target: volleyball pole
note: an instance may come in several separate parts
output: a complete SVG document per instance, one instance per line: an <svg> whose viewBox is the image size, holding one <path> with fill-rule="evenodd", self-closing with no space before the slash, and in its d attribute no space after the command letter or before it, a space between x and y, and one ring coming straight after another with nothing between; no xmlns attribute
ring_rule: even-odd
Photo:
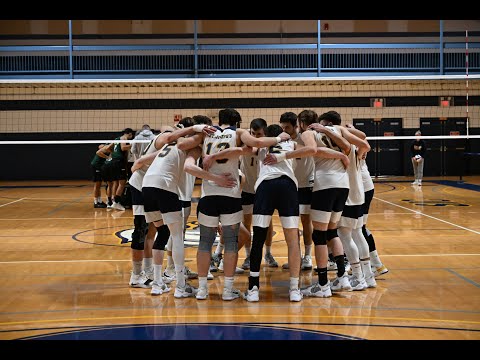
<svg viewBox="0 0 480 360"><path fill-rule="evenodd" d="M466 30L466 51L465 55L466 63L466 133L468 137L469 135L469 107L468 102L469 98L468 93L468 30Z"/></svg>

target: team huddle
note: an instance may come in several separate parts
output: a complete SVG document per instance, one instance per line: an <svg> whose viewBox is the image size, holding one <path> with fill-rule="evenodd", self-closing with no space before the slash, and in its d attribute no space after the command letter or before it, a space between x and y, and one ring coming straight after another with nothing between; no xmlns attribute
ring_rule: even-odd
<svg viewBox="0 0 480 360"><path fill-rule="evenodd" d="M164 127L145 149L143 156L134 163L129 181L131 187L135 229L132 235L132 251L133 269L129 286L151 288L151 295L160 295L171 290L169 284L176 280L174 294L175 298L192 297L201 300L209 298L208 280L212 278L212 249L217 233L221 233L222 266L225 275L222 300L232 300L241 297L250 302L260 301L260 269L264 244L271 236L272 214L277 210L288 248L288 262L282 267L290 272L289 301L297 302L306 297L330 297L334 291L356 291L376 286L375 277L389 272L378 256L373 237L366 227L370 203L373 197L374 188L365 160L366 155L370 148L364 133L349 125L341 126L341 117L336 111L330 111L319 116L313 110L305 110L297 114L287 112L281 115L279 124L268 125L264 119L258 118L251 121L249 130L240 128L241 116L235 109L224 109L219 111L219 124L214 127L208 117L200 115L182 119L177 128ZM195 178L202 178L201 195L197 208L200 237L197 253L198 289L187 282L193 273L185 266L184 248L185 224L190 214ZM299 289L300 270L312 269L312 246L314 250L318 280L305 288ZM235 274L242 269L250 269L248 287L244 293L234 287ZM153 264L147 264L142 271L142 254L153 253ZM241 268L237 268L238 252L244 246L246 258ZM299 227L300 220L303 228L304 251L302 256ZM336 279L328 281L327 270L336 269ZM165 248L168 256L167 269L163 269ZM346 257L351 269L351 276L346 269Z"/></svg>

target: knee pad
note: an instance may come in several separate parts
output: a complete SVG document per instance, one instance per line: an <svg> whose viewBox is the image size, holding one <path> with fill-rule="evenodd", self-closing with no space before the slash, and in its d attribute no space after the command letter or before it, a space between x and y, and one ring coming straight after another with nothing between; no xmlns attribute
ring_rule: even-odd
<svg viewBox="0 0 480 360"><path fill-rule="evenodd" d="M224 240L225 252L233 253L237 253L238 251L238 242L239 224L233 224L235 225L223 226L222 227L223 238Z"/></svg>
<svg viewBox="0 0 480 360"><path fill-rule="evenodd" d="M327 243L327 231L313 230L312 235L312 239L315 245L326 245Z"/></svg>
<svg viewBox="0 0 480 360"><path fill-rule="evenodd" d="M153 249L160 250L164 250L170 236L170 232L167 225L163 225L157 228L157 236L155 241L153 245Z"/></svg>
<svg viewBox="0 0 480 360"><path fill-rule="evenodd" d="M217 228L213 227L208 227L200 224L200 239L198 249L198 251L207 252L211 253L211 249L215 240L216 236L216 232Z"/></svg>
<svg viewBox="0 0 480 360"><path fill-rule="evenodd" d="M145 218L143 215L135 215L134 218L134 230L132 234L132 239L131 248L137 250L144 250L144 245L146 234L145 227L146 223Z"/></svg>
<svg viewBox="0 0 480 360"><path fill-rule="evenodd" d="M338 237L337 229L328 229L326 232L327 237L327 241L329 241L334 238L337 237Z"/></svg>

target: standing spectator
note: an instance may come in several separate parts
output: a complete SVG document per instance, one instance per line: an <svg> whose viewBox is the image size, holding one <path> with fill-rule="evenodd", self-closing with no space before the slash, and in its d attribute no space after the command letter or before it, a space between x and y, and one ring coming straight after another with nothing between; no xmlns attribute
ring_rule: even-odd
<svg viewBox="0 0 480 360"><path fill-rule="evenodd" d="M410 149L411 157L415 178L414 182L412 182L412 185L422 186L423 171L424 165L424 158L426 151L426 146L425 141L419 138L421 135L421 131L418 129L414 135L418 138L412 142Z"/></svg>

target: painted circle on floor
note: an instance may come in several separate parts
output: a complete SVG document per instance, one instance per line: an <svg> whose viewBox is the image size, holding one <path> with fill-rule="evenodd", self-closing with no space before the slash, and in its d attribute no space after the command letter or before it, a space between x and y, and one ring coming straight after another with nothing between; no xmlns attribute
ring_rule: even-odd
<svg viewBox="0 0 480 360"><path fill-rule="evenodd" d="M351 340L360 338L325 332L283 327L248 324L157 324L155 325L135 325L99 327L44 335L25 338L23 339L52 340Z"/></svg>

